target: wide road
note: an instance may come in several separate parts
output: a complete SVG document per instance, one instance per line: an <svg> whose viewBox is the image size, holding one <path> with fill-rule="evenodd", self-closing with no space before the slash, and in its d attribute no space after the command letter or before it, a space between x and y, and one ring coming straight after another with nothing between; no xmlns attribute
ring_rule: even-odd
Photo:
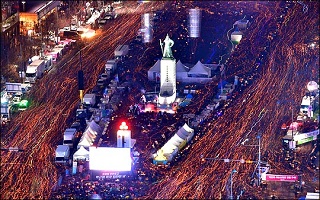
<svg viewBox="0 0 320 200"><path fill-rule="evenodd" d="M161 181L152 187L146 198L167 199L180 199L184 198L191 199L210 199L225 198L229 195L230 175L232 170L236 169L239 173L233 174L234 192L239 188L245 189L247 194L254 195L260 199L264 198L261 189L249 185L250 176L254 169L254 164L241 164L237 162L223 163L223 161L212 161L202 162L200 155L206 158L212 158L217 156L221 158L253 160L257 159L257 148L244 147L240 143L246 138L251 138L251 144L257 144L256 136L259 131L262 135L262 155L268 150L269 154L268 161L271 165L272 173L279 174L294 174L298 172L288 169L283 163L277 162L275 158L281 154L281 140L278 134L282 123L291 116L290 101L295 113L298 113L300 102L305 93L305 87L310 80L319 76L317 62L319 58L319 47L312 49L308 47L309 42L317 37L319 20L318 3L314 2L306 2L309 6L308 12L303 12L301 5L295 4L289 9L281 25L277 25L276 18L280 12L279 2L251 2L251 9L256 9L260 14L253 21L244 38L229 59L227 76L231 77L238 74L250 73L257 67L256 59L267 45L267 40L271 41L269 49L265 55L266 59L259 72L259 76L225 112L219 119L206 125L207 129L205 136L193 146L189 153L182 162L172 168ZM205 100L212 97L212 88L218 83L209 83L197 100L187 108L191 114L204 104ZM311 171L304 171L303 180L309 180L315 173ZM274 30L278 26L277 36L271 40L269 32ZM245 3L240 1L239 5Z"/></svg>
<svg viewBox="0 0 320 200"><path fill-rule="evenodd" d="M64 129L67 128L67 121L69 121L76 115L74 113L79 101L79 95L77 83L77 73L81 65L84 72L85 86L85 93L95 86L98 76L102 72L105 62L113 57L114 50L118 45L126 43L135 37L141 24L141 15L145 12L149 12L153 9L162 9L165 3L159 2L138 5L134 0L133 2L125 3L124 8L120 9L119 17L108 24L103 32L95 37L86 41L87 45L81 52L82 56L82 63L80 66L79 54L71 58L64 64L55 69L36 83L33 87L30 95L33 104L31 108L21 113L11 122L9 130L5 133L2 133L2 148L17 146L25 151L20 153L16 152L1 152L1 199L19 199L42 198L47 199L50 195L51 191L59 176L54 163L55 151L56 146L62 138Z"/></svg>

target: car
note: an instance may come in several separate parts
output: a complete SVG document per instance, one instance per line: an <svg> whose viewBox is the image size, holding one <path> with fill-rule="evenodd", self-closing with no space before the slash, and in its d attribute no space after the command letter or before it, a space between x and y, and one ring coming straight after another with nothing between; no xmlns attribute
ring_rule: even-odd
<svg viewBox="0 0 320 200"><path fill-rule="evenodd" d="M107 79L103 78L100 78L97 82L97 86L103 87L106 86L107 83Z"/></svg>
<svg viewBox="0 0 320 200"><path fill-rule="evenodd" d="M73 122L73 123L70 127L70 128L74 128L78 131L79 131L83 132L85 128L83 125L84 124L79 123L81 122L75 121L77 122Z"/></svg>
<svg viewBox="0 0 320 200"><path fill-rule="evenodd" d="M18 105L18 110L20 111L24 111L25 110L29 107L29 103L28 100L21 100Z"/></svg>
<svg viewBox="0 0 320 200"><path fill-rule="evenodd" d="M20 103L22 96L22 94L23 93L19 92L15 94L12 100L13 102L13 104L19 104L19 101Z"/></svg>

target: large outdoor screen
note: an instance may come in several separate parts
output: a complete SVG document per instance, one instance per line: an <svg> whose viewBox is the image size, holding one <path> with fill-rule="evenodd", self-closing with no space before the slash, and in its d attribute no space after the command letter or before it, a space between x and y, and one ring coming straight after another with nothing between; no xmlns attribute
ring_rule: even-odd
<svg viewBox="0 0 320 200"><path fill-rule="evenodd" d="M89 166L90 170L98 170L108 172L114 172L131 171L131 167L132 163L130 148L122 148L100 147L89 147Z"/></svg>

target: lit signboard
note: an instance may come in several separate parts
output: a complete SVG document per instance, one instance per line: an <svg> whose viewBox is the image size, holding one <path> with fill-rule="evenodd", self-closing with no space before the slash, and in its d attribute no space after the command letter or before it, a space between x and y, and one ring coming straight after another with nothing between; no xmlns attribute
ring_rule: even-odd
<svg viewBox="0 0 320 200"><path fill-rule="evenodd" d="M89 166L90 170L96 170L106 172L120 172L124 171L127 172L131 171L131 169L132 161L130 148L122 148L100 147L89 147Z"/></svg>
<svg viewBox="0 0 320 200"><path fill-rule="evenodd" d="M263 176L261 176L262 180L267 181L274 181L289 182L293 182L298 181L298 175L283 175L267 174L263 174Z"/></svg>

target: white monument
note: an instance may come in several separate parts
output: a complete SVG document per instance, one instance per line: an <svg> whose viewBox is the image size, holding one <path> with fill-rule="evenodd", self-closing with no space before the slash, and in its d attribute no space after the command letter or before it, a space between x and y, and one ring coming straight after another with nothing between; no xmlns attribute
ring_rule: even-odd
<svg viewBox="0 0 320 200"><path fill-rule="evenodd" d="M122 122L120 126L120 128L117 132L117 147L120 148L130 148L132 147L131 142L131 130L128 130L128 127L125 122Z"/></svg>
<svg viewBox="0 0 320 200"><path fill-rule="evenodd" d="M172 54L171 46L172 47L174 43L170 38L169 39L168 33L163 43L160 41L161 48L163 55L163 56L160 62L160 87L159 100L159 104L169 105L175 101L176 97L176 61ZM163 49L163 45L164 43L164 47Z"/></svg>

